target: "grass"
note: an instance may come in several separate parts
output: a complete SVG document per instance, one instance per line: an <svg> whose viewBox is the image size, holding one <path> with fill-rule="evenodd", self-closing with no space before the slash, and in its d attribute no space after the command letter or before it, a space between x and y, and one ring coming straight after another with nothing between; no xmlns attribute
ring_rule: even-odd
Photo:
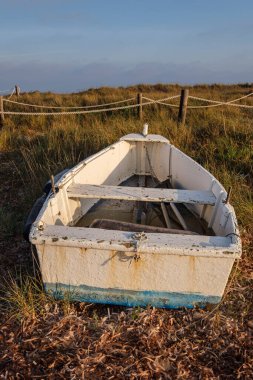
<svg viewBox="0 0 253 380"><path fill-rule="evenodd" d="M130 378L134 379L165 378L197 378L210 379L253 378L253 351L250 342L253 326L253 300L252 296L253 248L252 240L253 212L253 135L252 110L230 107L188 110L186 128L177 124L177 110L152 104L144 109L144 121L139 122L136 110L129 110L91 115L39 117L19 116L6 117L5 124L0 131L0 181L0 277L6 279L0 288L4 302L0 303L0 364L3 357L0 374L14 379L17 372L26 377L36 376L53 378L53 373L59 374L59 378ZM142 130L142 125L146 120L149 124L150 132L162 134L215 175L226 188L232 186L231 202L235 208L243 239L243 257L233 275L224 300L215 311L175 311L146 308L130 309L73 303L67 293L62 301L57 302L44 293L42 284L33 277L33 263L29 245L22 240L21 225L36 198L41 195L43 185L51 175L75 164L89 155L112 143L125 134ZM135 97L139 91L148 97L157 99L181 93L179 85L141 85L124 88L109 88L93 89L77 94L30 93L22 94L19 100L28 103L59 106L87 105L110 102ZM190 95L219 100L229 100L245 95L253 90L250 84L232 85L201 85L190 87ZM8 104L7 109L21 110L26 109ZM252 97L242 101L247 104L253 104ZM30 360L23 352L28 352L34 360Z"/></svg>
<svg viewBox="0 0 253 380"><path fill-rule="evenodd" d="M35 278L27 276L23 278L21 276L18 282L10 273L4 280L3 290L5 295L2 299L5 303L6 310L11 311L11 315L20 321L28 319L34 319L38 316L44 311L47 310L47 306L51 298L44 292L40 282L35 279Z"/></svg>

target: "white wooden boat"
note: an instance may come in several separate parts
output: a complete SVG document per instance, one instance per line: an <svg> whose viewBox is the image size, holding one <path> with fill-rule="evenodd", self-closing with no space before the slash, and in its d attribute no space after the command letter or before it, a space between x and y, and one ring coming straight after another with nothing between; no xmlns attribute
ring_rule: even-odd
<svg viewBox="0 0 253 380"><path fill-rule="evenodd" d="M241 254L241 244L234 208L226 201L227 193L220 183L205 169L170 143L166 138L156 135L131 134L123 137L117 142L83 161L63 175L61 179L55 183L55 192L51 191L47 197L30 231L29 240L36 246L43 280L46 290L61 296L65 291L69 291L73 299L83 301L133 306L150 304L159 307L175 308L218 303L221 298L234 262Z"/></svg>

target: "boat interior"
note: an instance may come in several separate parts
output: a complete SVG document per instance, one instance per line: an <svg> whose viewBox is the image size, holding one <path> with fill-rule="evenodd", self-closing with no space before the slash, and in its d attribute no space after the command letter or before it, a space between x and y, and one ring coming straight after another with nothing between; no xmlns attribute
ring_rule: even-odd
<svg viewBox="0 0 253 380"><path fill-rule="evenodd" d="M172 203L164 202L135 200L113 199L100 199L76 224L77 227L85 227L127 231L138 232L171 233L180 234L194 234L214 236L214 232L208 225L205 220L200 218L187 208L185 204L181 203ZM169 179L161 183L155 178L151 176L141 176L133 175L132 177L120 184L120 187L132 187L132 193L134 196L136 188L173 189Z"/></svg>
<svg viewBox="0 0 253 380"><path fill-rule="evenodd" d="M181 151L172 145L164 137L157 135L142 136L141 134L131 134L124 137L119 141L83 161L64 175L56 184L56 191L48 199L37 219L42 224L67 227L79 230L79 234L84 240L86 235L94 231L94 240L96 236L96 229L116 231L142 232L152 234L172 234L175 238L175 245L180 244L179 236L192 235L198 240L197 236L203 237L222 237L226 246L237 243L237 228L236 219L233 209L227 201L227 193L220 183L205 169ZM71 235L71 231L65 229L62 233ZM227 236L232 237L228 241Z"/></svg>

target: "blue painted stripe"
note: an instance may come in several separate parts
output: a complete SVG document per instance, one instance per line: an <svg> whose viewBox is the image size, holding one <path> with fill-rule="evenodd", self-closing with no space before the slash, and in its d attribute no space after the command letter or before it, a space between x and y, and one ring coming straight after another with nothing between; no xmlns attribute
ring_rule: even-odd
<svg viewBox="0 0 253 380"><path fill-rule="evenodd" d="M218 296L208 296L196 293L159 292L155 291L137 291L118 289L107 289L94 287L83 285L77 286L55 283L44 283L47 292L53 293L55 298L60 299L67 297L71 300L84 302L108 304L128 306L128 307L143 306L151 305L156 307L177 309L182 307L191 308L198 306L203 307L209 304L218 304L222 298Z"/></svg>

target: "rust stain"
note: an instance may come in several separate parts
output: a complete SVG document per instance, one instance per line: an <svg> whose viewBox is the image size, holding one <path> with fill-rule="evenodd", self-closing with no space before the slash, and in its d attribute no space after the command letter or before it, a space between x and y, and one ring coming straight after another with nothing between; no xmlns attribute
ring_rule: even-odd
<svg viewBox="0 0 253 380"><path fill-rule="evenodd" d="M196 286L196 257L194 256L189 256L189 283L191 291L194 291Z"/></svg>
<svg viewBox="0 0 253 380"><path fill-rule="evenodd" d="M80 252L81 254L85 254L87 252L87 248L80 248Z"/></svg>
<svg viewBox="0 0 253 380"><path fill-rule="evenodd" d="M134 246L133 242L124 242L126 243L121 243L121 245L125 246L127 248L132 248L130 247Z"/></svg>
<svg viewBox="0 0 253 380"><path fill-rule="evenodd" d="M137 263L141 258L141 256L136 253L134 256L134 259Z"/></svg>
<svg viewBox="0 0 253 380"><path fill-rule="evenodd" d="M129 276L131 279L131 287L136 288L134 289L139 289L141 285L143 277L144 266L146 265L145 260L142 259L142 255L140 255L137 253L133 256L131 256L131 265L129 265Z"/></svg>

